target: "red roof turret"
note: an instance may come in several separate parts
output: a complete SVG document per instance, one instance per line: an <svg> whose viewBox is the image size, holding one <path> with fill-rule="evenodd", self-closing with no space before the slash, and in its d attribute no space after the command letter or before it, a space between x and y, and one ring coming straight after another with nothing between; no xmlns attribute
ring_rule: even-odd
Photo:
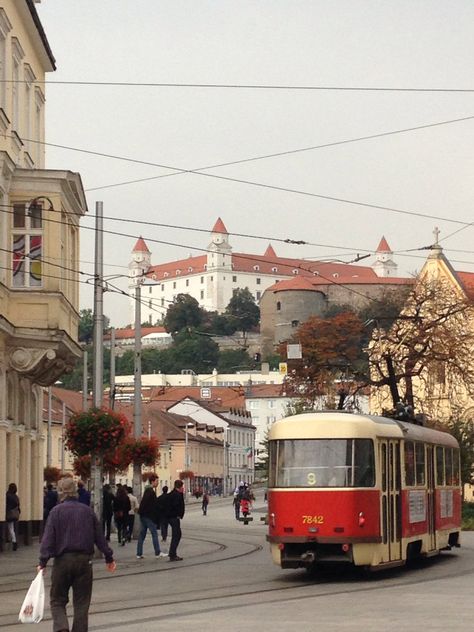
<svg viewBox="0 0 474 632"><path fill-rule="evenodd" d="M264 254L265 257L276 257L276 254L271 244L269 244Z"/></svg>
<svg viewBox="0 0 474 632"><path fill-rule="evenodd" d="M140 236L135 245L132 251L133 252L145 252L150 253L150 252L143 238Z"/></svg>
<svg viewBox="0 0 474 632"><path fill-rule="evenodd" d="M211 232L213 233L217 233L228 234L228 232L223 222L219 216Z"/></svg>
<svg viewBox="0 0 474 632"><path fill-rule="evenodd" d="M384 236L383 236L379 244L376 252L387 252L391 253L392 251L387 242Z"/></svg>

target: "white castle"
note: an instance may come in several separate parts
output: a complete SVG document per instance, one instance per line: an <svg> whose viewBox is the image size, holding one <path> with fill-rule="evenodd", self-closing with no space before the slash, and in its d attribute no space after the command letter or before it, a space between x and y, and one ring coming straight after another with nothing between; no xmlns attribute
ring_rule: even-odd
<svg viewBox="0 0 474 632"><path fill-rule="evenodd" d="M195 298L204 309L211 311L224 312L235 290L248 287L258 305L264 291L279 281L294 277L298 275L312 277L320 264L301 259L278 257L270 243L263 255L243 253L233 253L229 240L229 234L222 220L219 217L211 231L211 241L207 248L207 253L157 265L152 265L150 251L142 237L138 239L132 251L132 257L129 267L129 286L132 294L137 282L146 278L142 288L142 321L154 323L164 316L169 306L178 294L188 294ZM335 277L352 275L372 277L375 283L377 278L396 276L397 267L392 258L392 252L383 236L375 254L376 260L373 267L339 263L324 263L325 274ZM135 308L135 301L132 299L132 315Z"/></svg>

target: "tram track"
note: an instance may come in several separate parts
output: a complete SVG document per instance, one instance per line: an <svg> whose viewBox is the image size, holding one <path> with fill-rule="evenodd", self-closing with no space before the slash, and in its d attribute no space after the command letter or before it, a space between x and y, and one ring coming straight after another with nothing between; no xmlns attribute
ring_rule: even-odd
<svg viewBox="0 0 474 632"><path fill-rule="evenodd" d="M212 588L203 588L207 594L196 595L196 587L188 591L180 589L179 597L160 597L159 593L138 600L103 600L94 604L90 612L92 618L106 614L115 619L122 613L139 612L143 615L133 619L133 624L164 620L169 618L169 613L151 613L158 608L168 610L176 607L173 616L183 617L245 607L252 603L277 603L283 601L297 601L303 599L317 599L357 593L365 593L415 585L424 582L441 581L474 575L474 570L460 569L453 572L439 573L427 578L429 568L442 569L443 563L451 561L445 556L422 561L413 569L397 568L361 578L360 572L353 568L345 577L338 573L319 572L312 576L301 573L289 574L266 580L246 581L244 585L232 582ZM233 540L233 544L250 547L246 550L214 559L198 559L178 566L170 565L137 569L134 564L128 563L125 568L134 570L110 576L99 576L93 581L100 582L105 579L109 582L125 577L141 576L173 571L180 573L194 567L205 567L250 556L262 550L264 545L246 540ZM229 545L216 538L212 539L187 536L188 540L215 545L217 549L192 556L196 559L224 553L230 549ZM0 616L0 629L5 629L12 626L12 617L16 615L16 611ZM214 532L225 531L227 536L244 535L240 530L214 529ZM113 629L131 625L130 619L113 622ZM99 623L89 626L91 630L110 630L110 624L104 625ZM4 594L17 592L11 589L0 591ZM333 585L343 580L344 585L338 588ZM229 600L236 603L222 603ZM466 546L466 551L474 548ZM10 619L4 623L1 619ZM291 583L283 586L282 582ZM416 573L415 577L409 575ZM28 582L22 590L26 589Z"/></svg>

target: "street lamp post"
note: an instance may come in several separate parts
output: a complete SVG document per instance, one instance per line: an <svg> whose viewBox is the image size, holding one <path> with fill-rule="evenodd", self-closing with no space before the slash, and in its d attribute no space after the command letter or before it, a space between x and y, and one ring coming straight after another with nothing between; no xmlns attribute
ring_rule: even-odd
<svg viewBox="0 0 474 632"><path fill-rule="evenodd" d="M189 422L185 424L185 444L184 465L184 469L185 471L189 471L189 465L190 467L188 452L188 428L193 427L194 427L194 424ZM189 493L189 482L187 486L185 482L185 488L188 487L187 491L185 492Z"/></svg>

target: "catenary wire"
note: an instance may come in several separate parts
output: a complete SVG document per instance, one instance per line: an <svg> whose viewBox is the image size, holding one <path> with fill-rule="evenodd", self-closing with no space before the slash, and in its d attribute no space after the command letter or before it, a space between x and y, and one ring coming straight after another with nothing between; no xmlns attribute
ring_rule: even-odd
<svg viewBox="0 0 474 632"><path fill-rule="evenodd" d="M270 84L251 84L197 83L161 82L102 81L60 80L35 80L32 84L41 85L100 86L131 87L185 88L222 89L267 90L275 90L320 91L375 92L450 93L474 93L474 88L420 87L374 86L346 86L312 85ZM25 80L7 79L2 79L0 83L31 83Z"/></svg>

